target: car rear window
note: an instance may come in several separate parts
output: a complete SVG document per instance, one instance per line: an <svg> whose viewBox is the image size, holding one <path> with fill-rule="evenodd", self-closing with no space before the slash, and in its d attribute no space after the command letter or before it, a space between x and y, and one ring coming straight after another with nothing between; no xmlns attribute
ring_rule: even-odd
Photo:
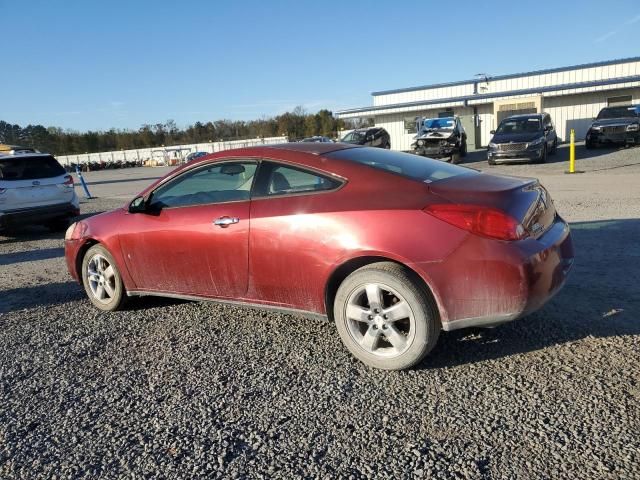
<svg viewBox="0 0 640 480"><path fill-rule="evenodd" d="M12 156L0 157L0 180L8 181L29 180L45 178L50 178L66 174L64 169L51 155L35 156L21 156Z"/></svg>
<svg viewBox="0 0 640 480"><path fill-rule="evenodd" d="M340 150L327 154L326 157L341 160L351 161L389 172L401 175L416 180L428 183L460 176L479 175L477 171L416 155L377 148L364 147Z"/></svg>

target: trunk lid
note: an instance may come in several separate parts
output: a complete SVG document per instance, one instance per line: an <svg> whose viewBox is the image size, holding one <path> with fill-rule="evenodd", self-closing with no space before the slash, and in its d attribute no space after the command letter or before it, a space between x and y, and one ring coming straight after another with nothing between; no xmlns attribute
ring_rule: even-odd
<svg viewBox="0 0 640 480"><path fill-rule="evenodd" d="M531 237L537 238L550 228L555 219L556 211L550 195L537 179L495 175L480 174L480 175L457 177L432 183L428 187L432 193L451 203L477 205L494 208L503 211L520 222Z"/></svg>

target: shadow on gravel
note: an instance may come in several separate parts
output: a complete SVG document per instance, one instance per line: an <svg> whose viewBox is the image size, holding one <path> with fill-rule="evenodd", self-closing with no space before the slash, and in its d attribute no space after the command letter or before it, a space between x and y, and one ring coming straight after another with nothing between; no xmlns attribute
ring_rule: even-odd
<svg viewBox="0 0 640 480"><path fill-rule="evenodd" d="M640 148L634 147L611 146L611 147L604 146L592 149L585 149L584 142L580 142L576 147L576 159L578 163L578 168L580 161L594 158L630 148L637 148L640 153ZM486 155L486 149L469 152L465 158L461 159L461 164L473 168L479 168L488 166ZM546 164L563 163L568 163L569 159L569 144L560 144L556 153L547 157ZM627 166L635 165L637 163L631 163L628 165L618 166L594 170L589 171L594 171L607 170L611 168L620 168ZM514 164L512 165L522 164L522 162L500 162L506 164Z"/></svg>
<svg viewBox="0 0 640 480"><path fill-rule="evenodd" d="M34 225L20 227L7 231L0 232L0 245L6 244L17 243L28 241L32 241L52 239L58 239L62 240L64 237L64 232L53 232L43 226ZM102 211L96 211L92 212L82 213L80 215L71 219L70 223L85 219L104 212Z"/></svg>
<svg viewBox="0 0 640 480"><path fill-rule="evenodd" d="M7 313L24 309L42 306L49 306L62 304L82 299L84 295L84 292L79 285L74 282L67 282L51 283L18 288L0 291L0 313Z"/></svg>
<svg viewBox="0 0 640 480"><path fill-rule="evenodd" d="M52 239L63 239L64 235L64 232L52 232L45 227L35 226L13 230L0 232L0 245L6 244L19 243L27 241L32 241Z"/></svg>
<svg viewBox="0 0 640 480"><path fill-rule="evenodd" d="M640 219L573 223L571 226L576 255L575 266L563 290L540 311L520 320L491 329L471 329L442 334L437 346L417 369L426 369L448 367L487 360L497 359L579 340L589 337L607 337L631 335L640 335L640 225Z"/></svg>
<svg viewBox="0 0 640 480"><path fill-rule="evenodd" d="M56 258L64 256L64 248L59 247L57 248L48 248L29 251L16 252L0 254L0 266L24 262L35 261Z"/></svg>
<svg viewBox="0 0 640 480"><path fill-rule="evenodd" d="M145 296L143 297L131 297L125 307L125 311L133 311L144 310L152 308L158 308L188 303L192 301L165 297L153 296Z"/></svg>

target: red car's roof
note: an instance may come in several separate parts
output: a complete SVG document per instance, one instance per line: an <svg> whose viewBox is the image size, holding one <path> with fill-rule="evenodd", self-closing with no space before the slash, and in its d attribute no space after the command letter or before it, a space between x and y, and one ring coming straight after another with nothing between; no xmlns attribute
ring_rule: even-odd
<svg viewBox="0 0 640 480"><path fill-rule="evenodd" d="M361 146L342 143L300 143L296 142L294 143L285 143L265 146L264 148L301 152L317 155L324 155L333 152L351 148L357 148Z"/></svg>

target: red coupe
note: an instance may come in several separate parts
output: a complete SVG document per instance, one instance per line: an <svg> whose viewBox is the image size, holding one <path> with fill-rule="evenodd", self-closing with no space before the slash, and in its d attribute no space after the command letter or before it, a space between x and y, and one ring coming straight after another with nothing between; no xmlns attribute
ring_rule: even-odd
<svg viewBox="0 0 640 480"><path fill-rule="evenodd" d="M66 259L71 276L82 283L92 303L102 310L119 310L130 296L152 295L227 302L331 317L345 346L364 363L382 369L404 369L417 363L434 347L440 332L475 326L492 326L519 318L540 308L564 285L574 257L569 227L557 213L549 194L536 180L488 174L409 154L344 144L294 143L284 145L233 150L200 157L160 179L122 208L79 221L70 227L65 236Z"/></svg>

